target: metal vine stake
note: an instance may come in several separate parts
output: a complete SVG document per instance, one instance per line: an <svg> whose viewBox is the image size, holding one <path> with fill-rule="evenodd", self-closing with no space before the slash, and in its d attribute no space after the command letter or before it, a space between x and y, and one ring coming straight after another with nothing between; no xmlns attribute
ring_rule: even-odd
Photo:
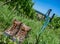
<svg viewBox="0 0 60 44"><path fill-rule="evenodd" d="M34 44L39 44L39 40L40 36L45 29L52 20L54 18L55 14L54 13L50 19L49 15L52 10L51 9L49 10L48 11L46 15L45 21L42 27L41 26L41 31L37 34L36 39L36 43Z"/></svg>

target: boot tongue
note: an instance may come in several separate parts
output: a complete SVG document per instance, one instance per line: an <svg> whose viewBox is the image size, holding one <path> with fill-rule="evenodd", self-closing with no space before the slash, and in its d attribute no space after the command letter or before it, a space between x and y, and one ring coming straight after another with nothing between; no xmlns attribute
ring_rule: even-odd
<svg viewBox="0 0 60 44"><path fill-rule="evenodd" d="M13 22L13 27L16 27L14 28L19 27L20 27L22 23L22 22L15 20Z"/></svg>
<svg viewBox="0 0 60 44"><path fill-rule="evenodd" d="M28 32L31 28L24 24L22 24L21 28L23 28L21 29Z"/></svg>
<svg viewBox="0 0 60 44"><path fill-rule="evenodd" d="M15 20L14 24L20 25L21 23L22 22L16 21Z"/></svg>

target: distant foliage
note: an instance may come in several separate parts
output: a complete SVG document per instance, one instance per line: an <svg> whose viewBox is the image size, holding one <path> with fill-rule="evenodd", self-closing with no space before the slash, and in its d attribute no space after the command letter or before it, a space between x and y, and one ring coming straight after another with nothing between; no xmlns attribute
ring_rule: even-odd
<svg viewBox="0 0 60 44"><path fill-rule="evenodd" d="M55 17L52 21L50 25L52 28L56 29L60 28L60 17Z"/></svg>
<svg viewBox="0 0 60 44"><path fill-rule="evenodd" d="M32 1L33 0L3 0L8 3L5 4L9 5L9 9L12 10L16 11L18 15L19 13L21 16L25 16L33 19L34 18L36 17L34 9L32 8L34 4Z"/></svg>

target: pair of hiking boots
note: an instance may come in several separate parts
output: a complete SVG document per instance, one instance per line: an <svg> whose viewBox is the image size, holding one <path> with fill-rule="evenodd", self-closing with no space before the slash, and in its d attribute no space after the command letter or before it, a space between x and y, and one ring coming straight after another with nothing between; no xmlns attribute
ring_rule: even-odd
<svg viewBox="0 0 60 44"><path fill-rule="evenodd" d="M11 36L13 40L17 40L16 39L20 42L24 42L23 41L25 38L28 32L31 28L27 26L21 22L20 22L16 20L15 21L14 19L13 24L9 29L5 30L5 32L4 33L9 36Z"/></svg>

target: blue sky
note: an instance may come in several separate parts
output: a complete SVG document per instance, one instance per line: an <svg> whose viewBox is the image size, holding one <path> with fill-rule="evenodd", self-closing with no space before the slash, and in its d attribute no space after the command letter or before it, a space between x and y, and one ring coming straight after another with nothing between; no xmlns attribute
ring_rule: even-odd
<svg viewBox="0 0 60 44"><path fill-rule="evenodd" d="M33 8L43 13L46 13L48 9L52 9L52 13L56 13L56 15L60 16L60 0L33 0L34 4Z"/></svg>

